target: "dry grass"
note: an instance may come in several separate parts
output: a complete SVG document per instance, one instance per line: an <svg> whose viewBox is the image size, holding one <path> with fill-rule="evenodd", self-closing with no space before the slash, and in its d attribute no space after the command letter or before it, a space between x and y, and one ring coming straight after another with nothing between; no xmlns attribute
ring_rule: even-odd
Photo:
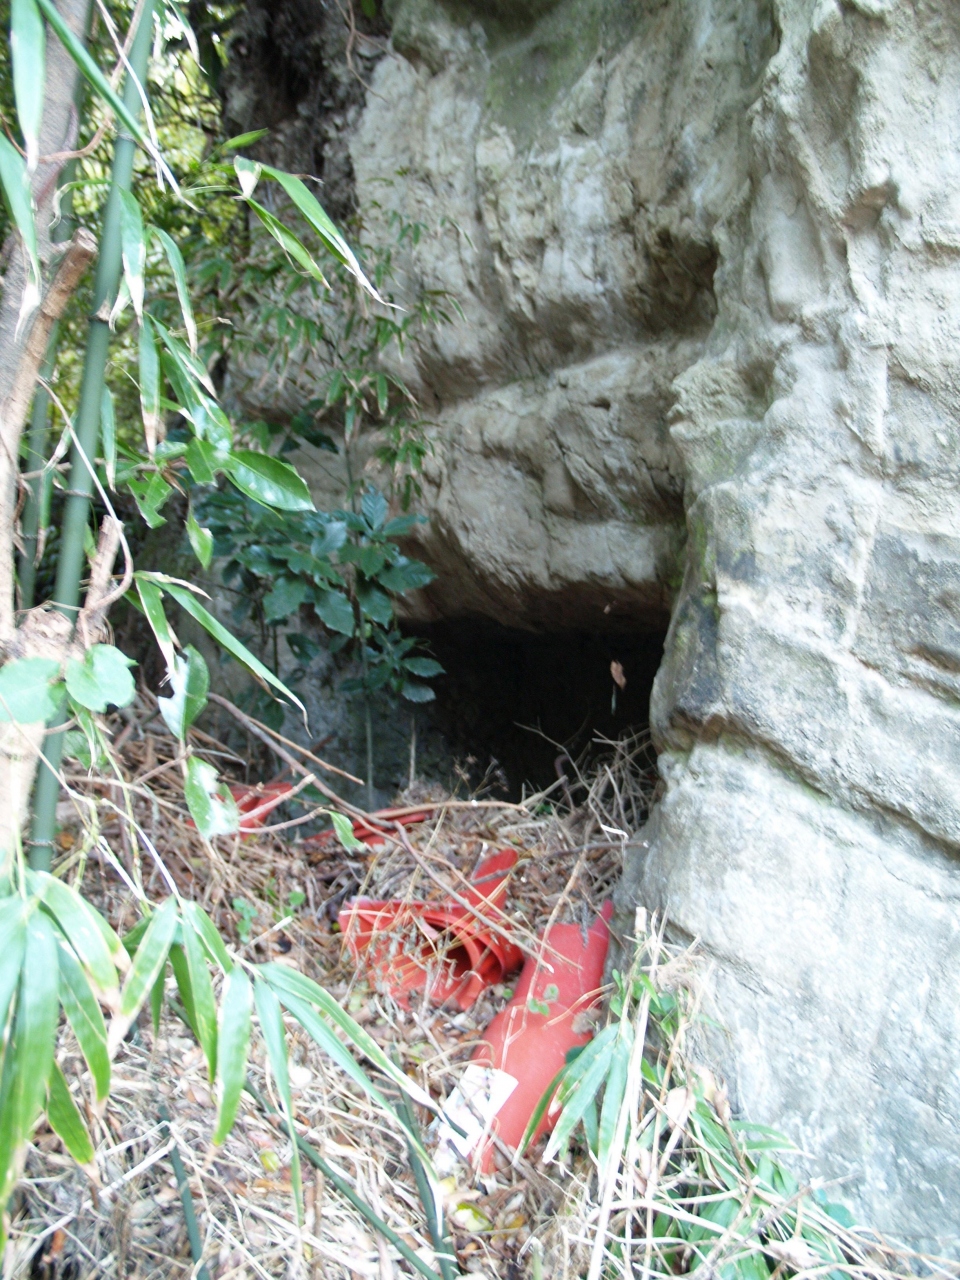
<svg viewBox="0 0 960 1280"><path fill-rule="evenodd" d="M518 806L451 804L444 796L414 791L404 801L435 804L430 818L378 849L350 854L270 833L206 845L188 823L171 739L143 706L115 756L119 782L72 780L80 805L62 838L61 873L83 877L84 889L121 930L136 923L135 890L155 899L166 895L165 878L207 909L230 944L250 960L288 962L323 983L438 1101L450 1094L489 1020L506 999L503 987L491 989L465 1014L424 1007L403 1011L345 964L334 918L343 900L358 893L427 899L461 891L483 854L509 844L521 854L510 884L507 907L517 939L528 947L551 920L589 921L618 881L624 841L644 819L652 785L649 750L641 740L610 745L607 764ZM412 1268L323 1177L306 1168L306 1223L296 1227L290 1191L290 1142L247 1095L234 1131L220 1150L211 1147L214 1109L201 1052L168 1001L156 1036L145 1014L116 1058L113 1091L103 1116L86 1108L97 1147L97 1183L74 1166L50 1131L37 1132L14 1208L4 1280L85 1280L101 1276L152 1278L195 1275L173 1163L174 1146L186 1168L209 1280L297 1276L307 1280L410 1276ZM695 1124L676 1115L676 1090L691 1090L723 1117L722 1093L704 1096L704 1084L683 1057L686 1026L695 1013L695 967L689 954L669 951L658 931L641 920L647 967L657 991L674 993L680 1013L668 1036L650 1020L645 1052L665 1073L659 1088L633 1080L623 1147L613 1178L599 1185L595 1160L577 1145L561 1163L541 1168L536 1150L514 1163L501 1154L495 1176L479 1181L466 1166L443 1183L446 1212L461 1269L494 1280L548 1277L673 1275L690 1269L695 1253L653 1239L665 1198L686 1197L681 1210L695 1215L704 1197L739 1196L741 1227L760 1203L769 1220L740 1245L734 1231L711 1256L707 1275L717 1275L731 1248L735 1260L755 1254L782 1276L832 1272L877 1276L905 1270L904 1259L830 1223L843 1263L804 1269L810 1258L771 1254L770 1243L787 1220L742 1160L735 1189L724 1184ZM437 1265L401 1132L288 1020L298 1131L429 1266ZM69 1078L83 1073L83 1062L66 1031L59 1056ZM252 1050L251 1080L275 1104L261 1049ZM118 817L126 796L140 835ZM219 744L197 740L195 748L219 753Z"/></svg>

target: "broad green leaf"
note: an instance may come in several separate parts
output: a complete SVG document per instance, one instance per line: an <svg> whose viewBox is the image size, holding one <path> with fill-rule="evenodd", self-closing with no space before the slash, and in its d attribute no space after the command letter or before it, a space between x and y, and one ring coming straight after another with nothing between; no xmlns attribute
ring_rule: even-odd
<svg viewBox="0 0 960 1280"><path fill-rule="evenodd" d="M140 391L141 410L148 452L153 458L161 433L160 384L160 366L152 319L147 313L141 315L138 346L139 356Z"/></svg>
<svg viewBox="0 0 960 1280"><path fill-rule="evenodd" d="M33 173L39 158L39 139L43 109L45 82L45 33L43 21L35 0L10 0L10 49L12 64L14 95L18 120L26 146L28 170Z"/></svg>
<svg viewBox="0 0 960 1280"><path fill-rule="evenodd" d="M19 981L26 937L25 928L29 907L18 895L7 899L0 903L0 938L2 942L0 949L0 1045L2 1045L12 1000Z"/></svg>
<svg viewBox="0 0 960 1280"><path fill-rule="evenodd" d="M74 702L94 712L105 712L110 705L118 707L126 706L135 696L135 684L129 668L136 664L113 645L98 644L90 647L85 653L82 661L75 659L68 661L66 668L66 684L68 693Z"/></svg>
<svg viewBox="0 0 960 1280"><path fill-rule="evenodd" d="M436 1105L427 1093L418 1086L388 1057L377 1043L341 1006L324 988L304 975L285 966L272 963L262 966L263 976L278 990L284 991L317 1007L375 1066L408 1094L412 1100L435 1111Z"/></svg>
<svg viewBox="0 0 960 1280"><path fill-rule="evenodd" d="M174 655L172 664L169 669L169 682L172 692L170 696L157 699L162 718L173 735L182 741L189 729L206 705L209 688L209 672L203 656L193 646L188 645L183 656Z"/></svg>
<svg viewBox="0 0 960 1280"><path fill-rule="evenodd" d="M52 923L43 912L33 912L26 924L26 940L14 1034L17 1059L17 1080L14 1105L18 1112L18 1125L21 1141L28 1136L41 1110L54 1057L54 1049L59 1011L59 969L56 936Z"/></svg>
<svg viewBox="0 0 960 1280"><path fill-rule="evenodd" d="M205 570L209 568L212 558L214 542L213 535L209 529L200 526L197 521L191 504L188 510L186 529L191 547L201 565Z"/></svg>
<svg viewBox="0 0 960 1280"><path fill-rule="evenodd" d="M154 580L160 581L163 589L200 623L215 640L256 675L275 688L303 711L303 704L282 682L200 604L189 590L159 575L154 575Z"/></svg>
<svg viewBox="0 0 960 1280"><path fill-rule="evenodd" d="M243 970L237 965L226 980L222 999L218 1039L217 1087L218 1095L218 1114L213 1139L215 1145L222 1145L231 1130L236 1118L241 1093L246 1082L251 1024L251 985Z"/></svg>
<svg viewBox="0 0 960 1280"><path fill-rule="evenodd" d="M6 663L0 670L0 722L16 721L20 723L32 723L49 720L57 709L60 699L56 696L52 685L59 675L59 663L52 659L38 658L24 658Z"/></svg>
<svg viewBox="0 0 960 1280"><path fill-rule="evenodd" d="M194 999L194 1012L199 1039L207 1061L210 1081L215 1078L217 1059L217 1021L215 1000L204 948L194 926L192 915L185 908L182 918L183 947L187 962Z"/></svg>
<svg viewBox="0 0 960 1280"><path fill-rule="evenodd" d="M291 1179L294 1195L298 1228L302 1222L302 1191L299 1150L295 1135L296 1130L289 1076L285 1030L280 1003L275 993L263 980L257 977L254 982L254 996L259 1021L277 1091L288 1123L291 1140Z"/></svg>
<svg viewBox="0 0 960 1280"><path fill-rule="evenodd" d="M20 311L21 320L32 312L39 303L40 297L41 274L38 252L38 242L30 184L26 166L21 156L5 136L0 132L0 183L11 220L19 233L30 264L29 277L25 288Z"/></svg>
<svg viewBox="0 0 960 1280"><path fill-rule="evenodd" d="M89 1165L94 1162L95 1152L89 1133L60 1068L54 1061L50 1075L47 1097L47 1117L51 1126L61 1139L69 1152L80 1165Z"/></svg>
<svg viewBox="0 0 960 1280"><path fill-rule="evenodd" d="M329 252L351 272L362 287L378 302L383 300L363 272L355 255L329 216L300 178L269 166L262 166L262 172L279 183L311 226Z"/></svg>
<svg viewBox="0 0 960 1280"><path fill-rule="evenodd" d="M353 634L356 623L353 608L347 598L342 592L327 590L317 593L315 601L316 612L327 627L336 632L349 636Z"/></svg>
<svg viewBox="0 0 960 1280"><path fill-rule="evenodd" d="M597 1143L597 1152L601 1178L608 1172L610 1163L618 1158L619 1154L612 1149L625 1093L632 1038L629 1034L618 1038L609 1062L609 1069L604 1088L604 1094L599 1124Z"/></svg>
<svg viewBox="0 0 960 1280"><path fill-rule="evenodd" d="M159 228L153 228L153 233L163 248L172 272L191 353L196 357L197 351L197 329L191 302L184 261L179 248L167 232Z"/></svg>
<svg viewBox="0 0 960 1280"><path fill-rule="evenodd" d="M322 271L309 252L296 235L259 203L248 196L247 202L261 222L293 261L299 264L307 274L325 287L330 287Z"/></svg>
<svg viewBox="0 0 960 1280"><path fill-rule="evenodd" d="M358 839L354 833L352 822L344 815L336 811L330 811L330 815L338 840L344 849L350 851L365 848L363 842Z"/></svg>
<svg viewBox="0 0 960 1280"><path fill-rule="evenodd" d="M116 434L116 419L113 395L108 387L104 385L101 400L101 437L107 484L109 489L116 490L116 461L117 457Z"/></svg>
<svg viewBox="0 0 960 1280"><path fill-rule="evenodd" d="M381 529L388 513L388 505L385 497L380 491L374 488L369 488L364 492L361 502L361 513L373 530Z"/></svg>
<svg viewBox="0 0 960 1280"><path fill-rule="evenodd" d="M184 792L191 815L199 832L207 839L220 835L232 834L239 829L239 812L236 804L226 786L219 783L217 772L213 766L195 755L188 760Z"/></svg>
<svg viewBox="0 0 960 1280"><path fill-rule="evenodd" d="M110 992L118 986L118 977L110 951L95 917L95 910L70 885L46 872L29 872L28 884L38 895L55 918L62 932L102 992Z"/></svg>
<svg viewBox="0 0 960 1280"><path fill-rule="evenodd" d="M263 599L264 618L267 623L282 620L297 611L306 598L307 584L304 580L281 577L276 582L273 588Z"/></svg>
<svg viewBox="0 0 960 1280"><path fill-rule="evenodd" d="M215 481L217 472L221 467L223 459L213 445L208 442L195 437L189 443L184 458L194 480L198 484L210 484ZM193 550L197 551L196 545Z"/></svg>
<svg viewBox="0 0 960 1280"><path fill-rule="evenodd" d="M138 593L142 607L166 662L169 671L173 667L175 658L175 638L167 620L163 607L161 589L155 584L138 574L136 581Z"/></svg>
<svg viewBox="0 0 960 1280"><path fill-rule="evenodd" d="M138 320L142 320L145 284L144 275L146 260L146 245L141 211L137 199L130 192L120 188L119 192L120 198L121 251L125 276L134 310Z"/></svg>
<svg viewBox="0 0 960 1280"><path fill-rule="evenodd" d="M381 571L377 576L380 584L399 594L425 587L436 578L436 574L422 562L401 557L397 562Z"/></svg>
<svg viewBox="0 0 960 1280"><path fill-rule="evenodd" d="M430 678L444 674L445 670L441 664L432 658L414 656L403 660L403 667L408 671L421 678Z"/></svg>
<svg viewBox="0 0 960 1280"><path fill-rule="evenodd" d="M401 695L408 701L421 704L433 701L436 697L436 693L430 686L416 682L406 681L401 688Z"/></svg>
<svg viewBox="0 0 960 1280"><path fill-rule="evenodd" d="M80 965L71 951L61 943L58 949L60 975L59 994L64 1010L94 1081L97 1099L101 1101L109 1095L111 1071L106 1028L100 1006Z"/></svg>
<svg viewBox="0 0 960 1280"><path fill-rule="evenodd" d="M393 604L389 596L378 588L366 583L357 583L356 594L364 614L386 628L390 626L393 620Z"/></svg>
<svg viewBox="0 0 960 1280"><path fill-rule="evenodd" d="M223 462L223 468L237 487L249 497L262 504L279 510L294 511L315 510L308 487L292 466L270 455L247 450L239 450L234 452Z"/></svg>
<svg viewBox="0 0 960 1280"><path fill-rule="evenodd" d="M152 916L137 949L130 969L121 992L119 1006L120 1012L124 1017L131 1018L136 1015L150 991L166 961L176 931L178 920L178 911L176 899L170 896Z"/></svg>

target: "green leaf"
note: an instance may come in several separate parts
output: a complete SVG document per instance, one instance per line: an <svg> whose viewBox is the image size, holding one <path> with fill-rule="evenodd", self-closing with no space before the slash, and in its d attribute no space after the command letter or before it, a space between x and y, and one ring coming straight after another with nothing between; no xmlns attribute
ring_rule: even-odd
<svg viewBox="0 0 960 1280"><path fill-rule="evenodd" d="M262 168L260 164L245 157L235 157L234 164L241 190L245 198L249 199L259 182L261 176Z"/></svg>
<svg viewBox="0 0 960 1280"><path fill-rule="evenodd" d="M304 712L303 704L283 683L197 601L193 593L160 575L146 575L161 583L164 590L198 621L219 644L264 681L275 688Z"/></svg>
<svg viewBox="0 0 960 1280"><path fill-rule="evenodd" d="M6 205L12 221L20 235L30 263L30 277L26 284L20 310L21 319L32 312L40 301L41 274L38 252L38 243L30 184L26 166L21 156L5 136L0 132L0 178Z"/></svg>
<svg viewBox="0 0 960 1280"><path fill-rule="evenodd" d="M59 663L52 659L36 658L27 658L7 662L0 670L0 722L32 723L49 720L57 710L60 700L54 693L52 686L59 676Z"/></svg>
<svg viewBox="0 0 960 1280"><path fill-rule="evenodd" d="M378 574L378 581L389 590L402 595L409 591L423 588L435 579L437 574L422 562L401 557L395 564L389 566Z"/></svg>
<svg viewBox="0 0 960 1280"><path fill-rule="evenodd" d="M118 188L121 203L120 212L121 250L124 272L134 310L138 320L142 320L145 283L146 245L141 211L137 199L128 191Z"/></svg>
<svg viewBox="0 0 960 1280"><path fill-rule="evenodd" d="M160 973L152 986L149 999L150 1003L152 1028L155 1036L159 1035L165 992L165 970L161 969Z"/></svg>
<svg viewBox="0 0 960 1280"><path fill-rule="evenodd" d="M187 465L195 482L199 485L214 483L216 474L222 464L223 458L212 444L195 437L189 443L184 457Z"/></svg>
<svg viewBox="0 0 960 1280"><path fill-rule="evenodd" d="M184 389L194 386L193 396L188 396L188 400L194 397L211 412L222 415L223 411L217 406L211 406L197 387L203 387L210 396L216 397L216 391L208 370L203 362L178 340L166 326L154 316L153 323L165 347L172 358L174 366L179 369L185 380Z"/></svg>
<svg viewBox="0 0 960 1280"><path fill-rule="evenodd" d="M118 986L118 975L102 931L95 918L96 912L70 885L46 872L29 872L28 884L54 916L61 930L94 980L103 992L110 992Z"/></svg>
<svg viewBox="0 0 960 1280"><path fill-rule="evenodd" d="M361 502L361 513L372 529L377 530L381 529L388 513L388 504L383 494L375 488L369 488L364 492Z"/></svg>
<svg viewBox="0 0 960 1280"><path fill-rule="evenodd" d="M146 442L150 456L154 455L157 442L161 435L160 382L160 364L151 317L145 313L141 316L139 339L140 402Z"/></svg>
<svg viewBox="0 0 960 1280"><path fill-rule="evenodd" d="M626 1087L627 1074L631 1051L632 1037L629 1033L618 1038L610 1059L608 1074L606 1079L596 1146L601 1179L608 1172L610 1163L619 1158L619 1153L612 1150Z"/></svg>
<svg viewBox="0 0 960 1280"><path fill-rule="evenodd" d="M594 1100L601 1085L604 1081L610 1066L609 1055L598 1053L576 1086L568 1100L563 1107L559 1120L550 1138L543 1156L544 1163L552 1159L556 1153L565 1146L577 1124L583 1117L587 1108Z"/></svg>
<svg viewBox="0 0 960 1280"><path fill-rule="evenodd" d="M204 948L196 930L192 914L185 905L182 917L182 929L183 943L194 1000L194 1012L198 1037L207 1061L209 1078L213 1080L216 1074L217 1056L217 1021L215 1000Z"/></svg>
<svg viewBox="0 0 960 1280"><path fill-rule="evenodd" d="M28 171L32 172L36 167L39 157L39 138L43 110L45 83L45 34L43 21L35 0L10 0L10 49L12 64L14 94L18 120L26 146Z"/></svg>
<svg viewBox="0 0 960 1280"><path fill-rule="evenodd" d="M251 1024L251 984L240 966L236 966L227 978L222 999L218 1041L217 1085L218 1089L218 1111L213 1143L218 1146L224 1142L235 1122L241 1093L246 1082Z"/></svg>
<svg viewBox="0 0 960 1280"><path fill-rule="evenodd" d="M285 619L298 610L306 598L307 584L303 579L295 579L280 577L274 587L263 599L264 617L267 623Z"/></svg>
<svg viewBox="0 0 960 1280"><path fill-rule="evenodd" d="M29 906L17 895L0 904L0 937L4 941L0 953L0 1046L3 1041L12 1000L19 981L26 936L25 927Z"/></svg>
<svg viewBox="0 0 960 1280"><path fill-rule="evenodd" d="M163 608L162 593L159 586L138 574L136 581L138 593L142 607L167 664L168 670L172 669L175 658L175 641Z"/></svg>
<svg viewBox="0 0 960 1280"><path fill-rule="evenodd" d="M325 590L317 593L314 606L317 613L326 626L333 631L350 636L354 633L355 621L353 609L347 597L341 592L330 590Z"/></svg>
<svg viewBox="0 0 960 1280"><path fill-rule="evenodd" d="M352 823L344 814L331 810L330 815L339 843L348 851L366 848L364 844L355 836Z"/></svg>
<svg viewBox="0 0 960 1280"><path fill-rule="evenodd" d="M189 967L184 949L181 944L175 943L170 948L169 959L181 1000L186 1020L188 1025L199 1043L200 1037L195 1008L193 990Z"/></svg>
<svg viewBox="0 0 960 1280"><path fill-rule="evenodd" d="M106 1028L99 1004L80 965L71 951L62 944L58 948L60 978L59 995L66 1015L94 1081L97 1099L101 1101L109 1095L111 1071Z"/></svg>
<svg viewBox="0 0 960 1280"><path fill-rule="evenodd" d="M186 527L189 541L193 551L204 570L209 568L212 558L214 542L213 535L209 529L200 526L197 521L191 504L187 515ZM189 455L189 445L187 451Z"/></svg>
<svg viewBox="0 0 960 1280"><path fill-rule="evenodd" d="M384 627L389 627L393 620L393 604L388 595L370 584L358 583L356 589L357 598L361 606L363 613Z"/></svg>
<svg viewBox="0 0 960 1280"><path fill-rule="evenodd" d="M237 136L228 140L220 145L220 151L229 151L252 145L269 134L269 129L258 129Z"/></svg>
<svg viewBox="0 0 960 1280"><path fill-rule="evenodd" d="M419 704L430 702L436 699L436 693L430 686L405 680L401 688L401 696L408 701Z"/></svg>
<svg viewBox="0 0 960 1280"><path fill-rule="evenodd" d="M555 1076L548 1086L534 1110L527 1125L517 1150L521 1156L532 1139L549 1107L566 1072L567 1068L563 1067Z"/></svg>
<svg viewBox="0 0 960 1280"><path fill-rule="evenodd" d="M403 667L408 671L421 678L431 678L445 673L443 666L434 659L414 656L403 660Z"/></svg>
<svg viewBox="0 0 960 1280"><path fill-rule="evenodd" d="M110 107L132 136L158 163L174 190L179 189L174 176L142 130L136 116L128 109L109 83L83 44L60 14L53 0L36 0L48 23L55 32L80 71L97 93Z"/></svg>
<svg viewBox="0 0 960 1280"><path fill-rule="evenodd" d="M239 811L227 787L219 783L216 768L198 757L192 756L188 762L184 791L190 812L199 832L207 839L220 835L232 834L239 829Z"/></svg>
<svg viewBox="0 0 960 1280"><path fill-rule="evenodd" d="M384 373L378 373L376 376L376 390L378 410L381 416L385 415L389 406L389 383Z"/></svg>
<svg viewBox="0 0 960 1280"><path fill-rule="evenodd" d="M51 1126L61 1139L69 1152L80 1165L90 1165L94 1162L95 1151L88 1131L60 1068L54 1061L50 1075L47 1098L47 1117Z"/></svg>
<svg viewBox="0 0 960 1280"><path fill-rule="evenodd" d="M116 460L117 456L116 437L116 420L113 396L108 386L104 385L101 400L101 437L107 484L109 489L116 490Z"/></svg>
<svg viewBox="0 0 960 1280"><path fill-rule="evenodd" d="M105 712L108 706L124 707L134 699L136 688L130 669L135 663L113 645L97 644L87 650L82 661L75 659L68 661L66 668L66 684L68 693L74 702L94 712Z"/></svg>
<svg viewBox="0 0 960 1280"><path fill-rule="evenodd" d="M226 976L233 971L235 966L217 929L210 918L197 903L189 903L183 908L189 917L210 961L218 965Z"/></svg>
<svg viewBox="0 0 960 1280"><path fill-rule="evenodd" d="M274 991L258 976L254 983L254 995L258 1017L277 1091L283 1107L291 1136L291 1180L293 1188L298 1228L302 1222L302 1190L299 1151L295 1136L296 1130L289 1076L285 1032L280 1004Z"/></svg>
<svg viewBox="0 0 960 1280"><path fill-rule="evenodd" d="M180 249L167 232L159 228L153 228L153 234L159 241L164 250L173 275L190 350L193 355L197 355L197 329L192 306L184 261Z"/></svg>
<svg viewBox="0 0 960 1280"><path fill-rule="evenodd" d="M302 267L306 273L325 287L330 287L322 271L298 237L258 202L247 196L247 202L264 226L277 241L291 259Z"/></svg>
<svg viewBox="0 0 960 1280"><path fill-rule="evenodd" d="M317 1007L326 1018L340 1029L361 1053L417 1103L435 1111L436 1105L429 1095L402 1071L385 1053L377 1043L323 987L299 972L282 965L271 963L261 967L262 974L276 990L283 991Z"/></svg>
<svg viewBox="0 0 960 1280"><path fill-rule="evenodd" d="M192 646L188 645L183 656L174 655L172 664L169 669L169 682L173 693L168 697L158 698L158 704L162 718L173 735L183 741L188 730L206 706L209 687L209 672L202 654Z"/></svg>
<svg viewBox="0 0 960 1280"><path fill-rule="evenodd" d="M165 964L176 931L178 920L178 911L176 899L170 896L152 916L143 937L138 946L130 969L121 992L119 1007L121 1015L130 1019L136 1015Z"/></svg>
<svg viewBox="0 0 960 1280"><path fill-rule="evenodd" d="M310 225L328 251L350 271L361 286L378 302L383 300L363 272L355 255L329 216L301 179L283 171L264 165L261 172L272 178L280 184Z"/></svg>
<svg viewBox="0 0 960 1280"><path fill-rule="evenodd" d="M34 912L26 923L26 940L14 1037L16 1043L17 1065L16 1107L19 1113L18 1126L22 1141L28 1136L41 1110L54 1057L54 1048L59 1012L59 969L56 937L52 923L43 912Z"/></svg>
<svg viewBox="0 0 960 1280"><path fill-rule="evenodd" d="M237 450L224 460L223 467L235 485L249 497L265 506L287 511L313 511L315 507L306 484L291 465L269 455L248 450Z"/></svg>

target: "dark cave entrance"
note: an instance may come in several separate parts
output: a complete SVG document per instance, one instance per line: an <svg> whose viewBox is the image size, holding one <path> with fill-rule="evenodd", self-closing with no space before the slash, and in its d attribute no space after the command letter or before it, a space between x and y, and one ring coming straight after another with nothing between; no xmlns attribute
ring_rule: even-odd
<svg viewBox="0 0 960 1280"><path fill-rule="evenodd" d="M471 786L499 770L509 798L519 799L523 789L543 789L557 780L557 759L564 749L574 759L598 753L597 738L615 739L629 731L642 732L648 728L651 687L662 659L665 631L595 633L576 629L542 633L510 629L480 617L444 621L416 629L448 673L434 682L438 699L423 714L442 735L461 765L466 765ZM610 668L619 662L627 683L623 689L616 687Z"/></svg>

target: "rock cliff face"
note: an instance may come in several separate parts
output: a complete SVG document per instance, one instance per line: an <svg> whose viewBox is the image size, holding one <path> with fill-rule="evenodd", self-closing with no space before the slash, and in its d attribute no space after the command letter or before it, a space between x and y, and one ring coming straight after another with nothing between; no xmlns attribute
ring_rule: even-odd
<svg viewBox="0 0 960 1280"><path fill-rule="evenodd" d="M437 423L426 494L432 519L422 551L443 573L423 606L429 616L482 612L514 625L654 626L673 613L652 711L666 790L620 895L624 920L638 898L702 944L719 1032L710 1046L747 1115L786 1130L873 1223L915 1241L956 1249L960 1235L960 208L960 9L954 0L474 0L401 0L392 8L392 48L376 65L349 143L358 201L376 230L378 204L433 227L406 270L460 300L465 319L439 332L410 371Z"/></svg>

